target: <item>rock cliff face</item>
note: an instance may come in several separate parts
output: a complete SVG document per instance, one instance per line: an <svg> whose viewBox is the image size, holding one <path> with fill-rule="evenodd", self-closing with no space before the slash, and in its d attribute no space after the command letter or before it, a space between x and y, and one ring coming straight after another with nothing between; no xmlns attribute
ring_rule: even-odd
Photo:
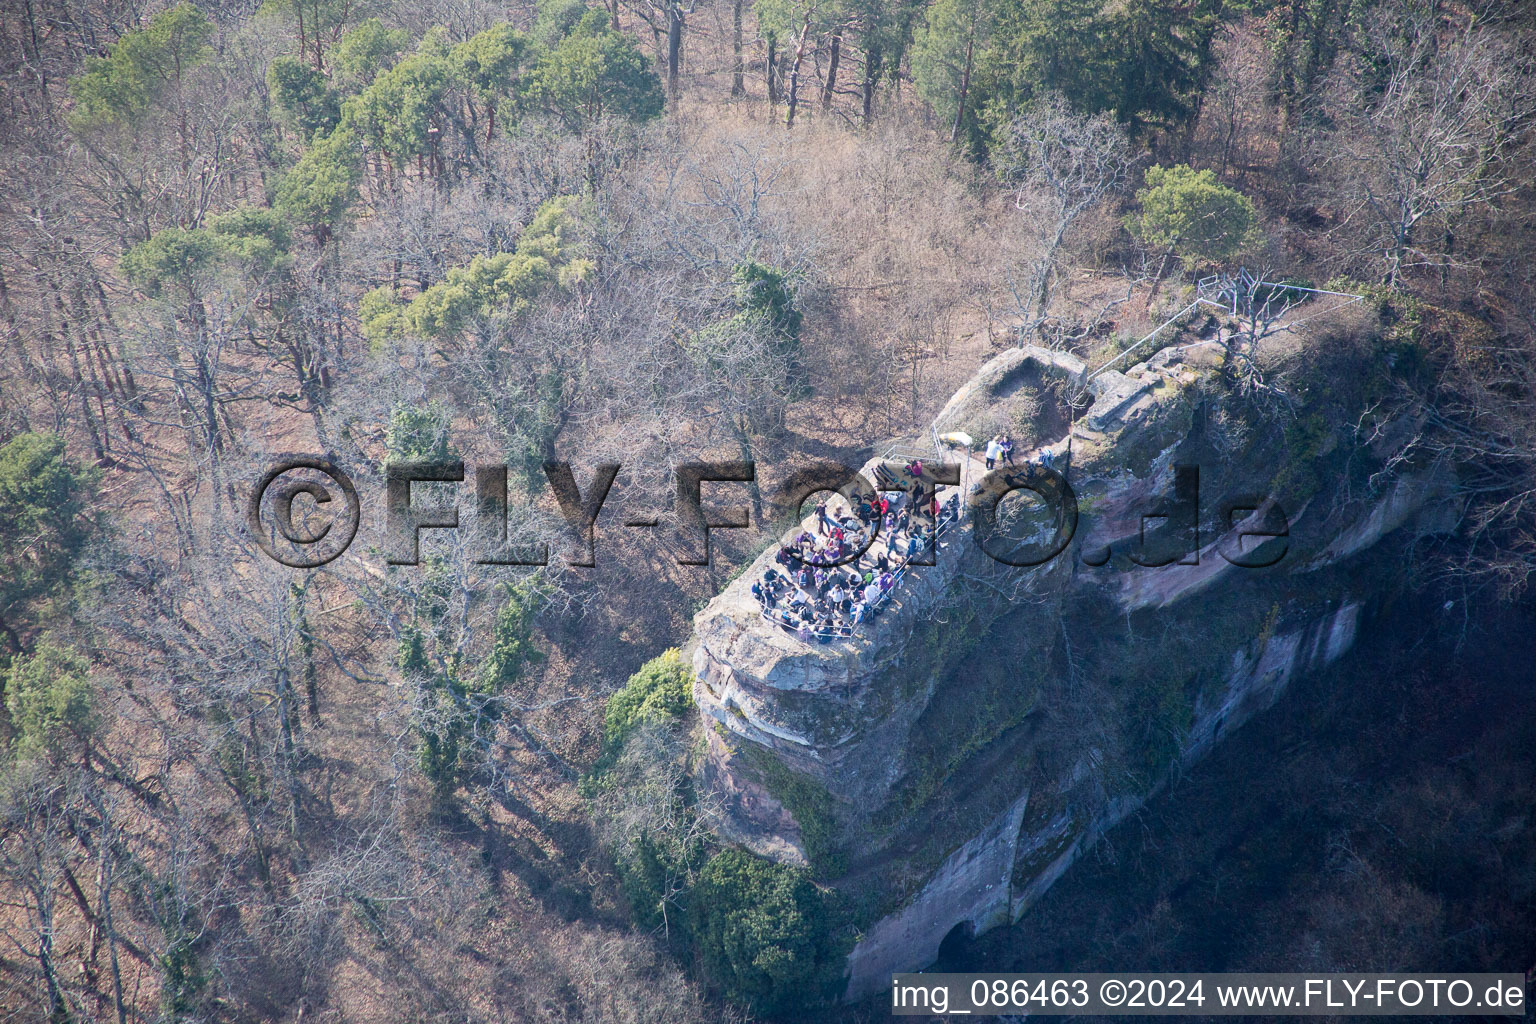
<svg viewBox="0 0 1536 1024"><path fill-rule="evenodd" d="M968 514L944 536L934 565L909 571L890 607L853 638L807 643L762 617L748 587L772 561L773 548L695 617L695 697L709 730L699 783L718 809L713 823L720 835L774 859L808 865L845 896L861 929L850 955L846 997L856 999L888 985L891 973L931 964L945 936L1015 921L1088 845L1145 800L1165 778L1278 697L1293 678L1337 658L1350 647L1362 615L1389 581L1394 536L1431 529L1444 482L1426 470L1387 470L1393 451L1353 442L1336 414L1261 415L1220 392L1206 349L1166 350L1145 364L1088 379L1073 357L1023 347L995 357L951 400L923 438L961 429L979 438L1010 430L1020 452L1049 447L1078 504L1076 527L1060 554L1033 568L1007 565L985 552L975 536L997 523L987 549L1008 556L1068 530L1070 501L1047 480L1041 491L1054 505L1030 508L1011 497L989 511L1002 485L963 451L944 456L962 466Z"/></svg>

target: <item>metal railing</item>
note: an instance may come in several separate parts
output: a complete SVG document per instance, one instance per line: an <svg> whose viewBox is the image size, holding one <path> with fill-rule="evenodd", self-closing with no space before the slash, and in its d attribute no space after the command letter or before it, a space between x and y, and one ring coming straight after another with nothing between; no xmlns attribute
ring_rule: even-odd
<svg viewBox="0 0 1536 1024"><path fill-rule="evenodd" d="M1164 330L1198 306L1204 305L1219 309L1234 317L1253 316L1253 309L1243 309L1245 295L1251 301L1253 296L1260 293L1301 294L1339 298L1346 301L1292 321L1274 324L1270 328L1270 333L1290 329L1317 317L1339 310L1363 299L1363 295L1258 279L1244 268L1233 275L1213 275L1196 281L1196 298L1190 303L1125 350L1087 374L1085 380L1091 380L1110 369L1153 339ZM1280 315L1301 303L1288 301Z"/></svg>
<svg viewBox="0 0 1536 1024"><path fill-rule="evenodd" d="M1165 329L1197 306L1201 300L1197 299L1176 313L1134 344L1086 375L1086 380L1091 380L1110 369L1154 338Z"/></svg>

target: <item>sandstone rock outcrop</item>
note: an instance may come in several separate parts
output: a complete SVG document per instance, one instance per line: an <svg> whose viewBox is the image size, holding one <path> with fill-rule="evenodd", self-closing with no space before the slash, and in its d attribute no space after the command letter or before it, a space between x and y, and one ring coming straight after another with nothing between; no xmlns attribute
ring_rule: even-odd
<svg viewBox="0 0 1536 1024"><path fill-rule="evenodd" d="M846 895L861 931L850 955L846 996L858 999L889 983L890 972L922 968L955 927L977 931L1017 919L1086 846L1145 800L1179 764L1189 762L1279 696L1292 678L1341 657L1389 572L1374 555L1396 533L1428 528L1446 481L1429 467L1403 467L1354 484L1360 466L1343 465L1338 430L1301 451L1296 428L1250 426L1199 361L1169 349L1125 374L1109 371L1088 379L1080 360L1032 347L1005 351L981 369L912 444L955 430L981 437L1010 430L1030 452L1049 448L1074 492L1080 517L1065 550L1039 567L1006 566L983 551L975 536L987 491L972 492L986 469L966 452L943 456L961 462L969 513L943 537L934 565L909 571L889 609L853 637L809 643L763 617L748 588L776 554L772 548L695 617L695 699L709 732L700 785L713 795L718 833L767 857L809 865ZM1008 519L1018 540L1048 536L1064 522L1059 508L1013 510ZM1198 498L1193 509L1177 502L1191 466L1198 472ZM1349 459L1383 467L1394 453L1349 448Z"/></svg>

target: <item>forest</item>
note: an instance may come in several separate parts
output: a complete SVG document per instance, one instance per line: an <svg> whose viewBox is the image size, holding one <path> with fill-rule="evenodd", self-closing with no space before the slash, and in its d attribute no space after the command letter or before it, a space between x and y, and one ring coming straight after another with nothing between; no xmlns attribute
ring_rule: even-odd
<svg viewBox="0 0 1536 1024"><path fill-rule="evenodd" d="M2 0L0 41L0 1019L47 1022L711 1022L884 1019L883 1003L838 1005L842 960L858 931L824 877L744 851L714 832L690 771L702 741L686 648L694 615L789 524L776 487L818 459L855 465L926 426L985 359L1024 343L1105 364L1187 307L1203 277L1245 268L1267 280L1362 297L1347 313L1228 349L1221 399L1247 411L1222 429L1273 432L1292 451L1372 444L1389 429L1404 461L1454 472L1448 531L1410 546L1391 605L1357 652L1161 796L1053 891L1032 922L945 952L954 969L1536 970L1530 645L1536 625L1536 6L1515 0L150 0ZM357 541L323 565L280 565L246 525L257 482L295 452L345 467L362 499ZM396 557L384 527L389 465L457 462L467 482L417 485L416 507L457 501L462 528L420 532L420 561ZM754 462L756 479L706 485L703 513L717 526L744 508L753 528L711 530L706 561L674 509L679 465ZM1296 410L1349 384L1329 369L1344 348L1375 353L1391 371L1353 423L1327 425ZM336 509L299 487L293 523ZM602 514L573 532L568 511L596 500ZM510 520L485 536L486 506Z"/></svg>

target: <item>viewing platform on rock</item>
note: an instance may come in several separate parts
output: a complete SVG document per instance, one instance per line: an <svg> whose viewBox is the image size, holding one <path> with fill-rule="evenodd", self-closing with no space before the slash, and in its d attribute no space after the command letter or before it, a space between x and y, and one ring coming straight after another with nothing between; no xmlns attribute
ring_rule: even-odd
<svg viewBox="0 0 1536 1024"><path fill-rule="evenodd" d="M950 494L939 506L931 528L911 520L910 508L898 509L887 500L887 512L872 502L862 507L870 513L840 516L830 503L800 523L790 544L780 545L774 561L749 588L761 606L761 618L794 634L800 641L825 643L855 636L893 605L908 573L921 568L917 560L933 551L964 513L959 494Z"/></svg>
<svg viewBox="0 0 1536 1024"><path fill-rule="evenodd" d="M1156 407L1191 374L1183 367L1139 365L1090 377L1082 361L1069 354L1028 346L1002 352L987 363L923 432L899 441L860 468L865 481L842 490L852 501L828 507L834 524L820 524L814 512L767 550L696 615L693 655L698 706L728 733L798 760L804 770L835 765L843 745L869 732L868 714L883 720L885 711L868 707L864 723L813 707L826 698L835 706L854 707L878 698L886 673L906 671L941 648L956 576L985 576L1001 568L973 540L982 501L973 506L972 494L988 472L983 459L963 445L946 450L938 440L942 434L962 431L980 439L1015 430L1021 442L1014 459L990 484L995 492L1024 477L1046 452L1058 469L1075 477L1119 432L1156 416ZM922 461L930 488L934 465L959 463L957 483L934 486L940 510L930 529L881 530L858 557L841 566L826 565L821 581L807 558L786 564L785 551L798 547L805 556L839 526L855 549L865 541L870 518L858 519L858 503L890 495L895 513L910 509L911 462ZM901 549L915 536L934 564ZM858 572L859 593L850 593L852 572Z"/></svg>
<svg viewBox="0 0 1536 1024"><path fill-rule="evenodd" d="M699 681L694 694L700 708L726 730L755 744L794 752L816 761L843 730L824 716L795 714L798 698L838 695L841 700L899 662L922 621L933 619L961 558L975 557L968 535L970 526L957 485L937 485L938 515L931 520L888 533L883 524L864 552L842 566L825 568L821 585L814 580L815 567L804 559L794 568L780 563L788 550L811 554L802 537L829 539L832 529L820 534L815 512L766 550L695 617L694 667ZM845 490L856 500L842 512L857 524L856 507L872 482L878 491L892 495L912 480L887 478L877 457L861 467L865 481ZM857 596L866 612L853 622L853 598L845 593L842 612L832 609L831 590L856 570L874 592ZM792 619L783 614L797 598L806 610L823 604L808 622L797 610ZM765 578L774 581L778 594L769 608L760 601ZM892 503L888 513L899 518L911 505ZM846 536L856 547L865 543L865 536L854 538ZM810 573L808 587L794 577ZM917 550L904 548L917 539Z"/></svg>

